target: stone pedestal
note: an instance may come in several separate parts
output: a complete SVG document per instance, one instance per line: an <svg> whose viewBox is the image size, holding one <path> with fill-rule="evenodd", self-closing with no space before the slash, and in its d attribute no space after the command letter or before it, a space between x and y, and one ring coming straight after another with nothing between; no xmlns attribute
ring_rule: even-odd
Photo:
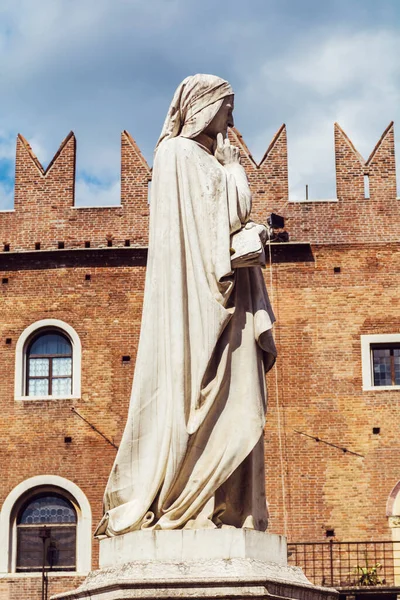
<svg viewBox="0 0 400 600"><path fill-rule="evenodd" d="M51 600L74 600L91 598L98 600L155 599L192 598L265 598L305 600L337 600L338 594L335 590L313 586L298 567L287 566L285 537L248 530L231 528L215 530L140 531L113 538L104 539L100 543L100 570L92 572L78 589L54 596Z"/></svg>

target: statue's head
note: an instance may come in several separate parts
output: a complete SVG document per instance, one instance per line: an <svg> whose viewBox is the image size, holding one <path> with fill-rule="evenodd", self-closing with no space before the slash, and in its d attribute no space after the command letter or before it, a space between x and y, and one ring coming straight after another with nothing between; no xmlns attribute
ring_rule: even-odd
<svg viewBox="0 0 400 600"><path fill-rule="evenodd" d="M177 89L169 109L158 144L163 140L179 136L193 138L203 132L216 139L218 133L222 133L225 138L228 128L234 124L232 115L234 103L234 93L228 82L216 76L203 74L198 74L186 78Z"/></svg>
<svg viewBox="0 0 400 600"><path fill-rule="evenodd" d="M218 138L217 137L218 133L222 133L223 137L225 138L227 134L228 127L233 127L234 125L233 113L234 105L234 94L228 96L223 99L219 109L207 127L202 131L214 139Z"/></svg>

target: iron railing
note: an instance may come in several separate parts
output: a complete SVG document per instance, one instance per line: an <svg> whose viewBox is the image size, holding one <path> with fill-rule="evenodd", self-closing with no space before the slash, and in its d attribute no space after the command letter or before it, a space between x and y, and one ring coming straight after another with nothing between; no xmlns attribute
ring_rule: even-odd
<svg viewBox="0 0 400 600"><path fill-rule="evenodd" d="M400 542L386 541L354 542L339 542L332 541L317 543L288 543L288 560L290 565L301 567L309 580L316 585L336 587L391 586L400 586Z"/></svg>

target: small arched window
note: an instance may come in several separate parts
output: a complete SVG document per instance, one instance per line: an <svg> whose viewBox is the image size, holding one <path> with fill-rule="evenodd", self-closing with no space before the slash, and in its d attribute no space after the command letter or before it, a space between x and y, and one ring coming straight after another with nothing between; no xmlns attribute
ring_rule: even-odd
<svg viewBox="0 0 400 600"><path fill-rule="evenodd" d="M18 513L16 522L17 532L17 545L16 568L17 572L25 572L40 571L43 567L43 560L45 567L60 571L74 571L76 566L77 514L71 501L62 495L48 491L31 496L21 507Z"/></svg>
<svg viewBox="0 0 400 600"><path fill-rule="evenodd" d="M26 396L52 396L59 397L71 395L72 391L72 345L70 340L64 333L57 329L41 331L29 341L26 351Z"/></svg>
<svg viewBox="0 0 400 600"><path fill-rule="evenodd" d="M42 400L81 398L81 365L82 351L80 338L72 326L58 319L43 319L29 325L20 335L16 345L15 360L15 400Z"/></svg>

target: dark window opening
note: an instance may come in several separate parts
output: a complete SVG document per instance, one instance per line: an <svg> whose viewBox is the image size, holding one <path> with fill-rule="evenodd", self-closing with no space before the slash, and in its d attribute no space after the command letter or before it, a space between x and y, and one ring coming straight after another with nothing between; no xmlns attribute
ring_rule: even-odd
<svg viewBox="0 0 400 600"><path fill-rule="evenodd" d="M335 537L335 533L334 529L327 529L326 532L326 537Z"/></svg>
<svg viewBox="0 0 400 600"><path fill-rule="evenodd" d="M394 386L400 385L400 344L372 344L371 347L373 378L374 386Z"/></svg>
<svg viewBox="0 0 400 600"><path fill-rule="evenodd" d="M57 397L68 396L72 393L72 344L66 335L56 330L47 330L33 337L27 348L26 355L26 396L55 396Z"/></svg>
<svg viewBox="0 0 400 600"><path fill-rule="evenodd" d="M66 244L62 241L59 241L58 244L58 249L64 249L65 245Z"/></svg>
<svg viewBox="0 0 400 600"><path fill-rule="evenodd" d="M91 243L89 242L91 241L85 241L85 245L84 243L85 248L90 248Z"/></svg>
<svg viewBox="0 0 400 600"><path fill-rule="evenodd" d="M35 245L35 250L40 250L41 246L40 242L36 242Z"/></svg>
<svg viewBox="0 0 400 600"><path fill-rule="evenodd" d="M4 244L4 252L9 252L10 250L10 245L8 244Z"/></svg>
<svg viewBox="0 0 400 600"><path fill-rule="evenodd" d="M40 535L46 527L46 536L44 552L45 567L60 571L76 571L76 538L77 516L74 506L68 499L58 494L50 492L45 492L30 498L22 507L17 518L17 561L16 568L17 572L33 572L42 570L43 560L43 539Z"/></svg>

